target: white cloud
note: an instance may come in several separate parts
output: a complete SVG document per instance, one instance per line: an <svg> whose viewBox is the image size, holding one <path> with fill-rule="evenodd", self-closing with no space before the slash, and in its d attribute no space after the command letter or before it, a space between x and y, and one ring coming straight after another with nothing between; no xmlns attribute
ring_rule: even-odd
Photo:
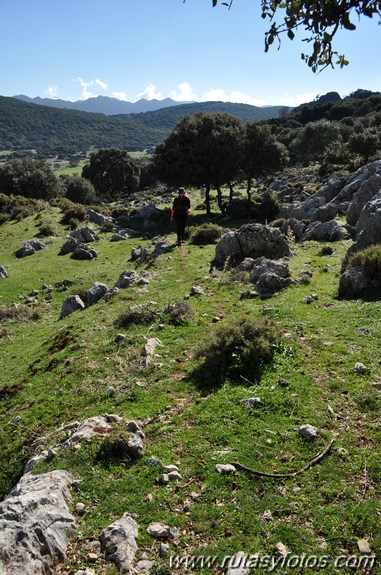
<svg viewBox="0 0 381 575"><path fill-rule="evenodd" d="M296 94L290 94L289 92L285 92L280 98L279 105L286 105L295 107L300 105L304 103L310 102L314 100L317 95L312 93Z"/></svg>
<svg viewBox="0 0 381 575"><path fill-rule="evenodd" d="M46 91L45 89L45 94L50 98L59 98L58 90L58 86L54 85L56 86L50 86Z"/></svg>
<svg viewBox="0 0 381 575"><path fill-rule="evenodd" d="M123 101L127 101L128 99L128 94L125 92L112 92L112 97L113 97L119 100Z"/></svg>
<svg viewBox="0 0 381 575"><path fill-rule="evenodd" d="M107 90L108 88L107 84L102 81L98 79L95 79L94 83L98 85L98 86L104 90Z"/></svg>
<svg viewBox="0 0 381 575"><path fill-rule="evenodd" d="M156 85L150 84L145 88L145 90L144 91L136 95L136 99L138 100L143 98L149 100L153 99L157 99L159 100L163 99L163 96L161 92L157 92L157 88Z"/></svg>
<svg viewBox="0 0 381 575"><path fill-rule="evenodd" d="M264 100L253 98L247 94L239 91L233 91L228 93L223 89L211 89L202 96L201 101L219 101L237 103L242 103L260 107L268 103Z"/></svg>
<svg viewBox="0 0 381 575"><path fill-rule="evenodd" d="M77 77L74 81L76 81L80 83L82 90L81 95L81 99L86 99L94 97L96 97L100 94L98 94L99 90L95 92L88 89L93 86L97 86L101 88L103 90L107 90L107 84L98 79L87 81L83 80L81 77Z"/></svg>
<svg viewBox="0 0 381 575"><path fill-rule="evenodd" d="M198 96L194 93L192 88L190 84L185 82L178 85L179 91L174 91L170 92L169 97L176 101L197 101L199 100Z"/></svg>

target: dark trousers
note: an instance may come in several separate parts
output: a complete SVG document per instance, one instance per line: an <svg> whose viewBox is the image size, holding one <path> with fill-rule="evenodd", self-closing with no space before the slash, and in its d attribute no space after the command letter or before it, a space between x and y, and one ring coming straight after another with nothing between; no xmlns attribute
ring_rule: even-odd
<svg viewBox="0 0 381 575"><path fill-rule="evenodd" d="M187 219L187 215L176 215L174 219L175 219L177 235L177 241L180 242L184 240L185 234L185 228Z"/></svg>

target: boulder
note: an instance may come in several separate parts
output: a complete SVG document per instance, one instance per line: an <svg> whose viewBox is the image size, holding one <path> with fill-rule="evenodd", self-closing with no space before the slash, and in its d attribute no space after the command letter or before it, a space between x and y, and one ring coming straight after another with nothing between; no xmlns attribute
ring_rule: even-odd
<svg viewBox="0 0 381 575"><path fill-rule="evenodd" d="M291 284L292 282L291 278L282 277L272 272L267 272L262 274L258 280L255 285L256 290L260 293L262 297L266 296L270 296L280 291Z"/></svg>
<svg viewBox="0 0 381 575"><path fill-rule="evenodd" d="M254 265L250 274L250 280L255 284L263 274L271 272L283 278L286 278L290 276L289 268L287 263L279 262L265 258L262 258L259 262Z"/></svg>
<svg viewBox="0 0 381 575"><path fill-rule="evenodd" d="M120 275L115 285L116 288L126 288L137 281L138 279L138 274L133 270L124 270Z"/></svg>
<svg viewBox="0 0 381 575"><path fill-rule="evenodd" d="M82 228L78 228L70 232L70 236L75 239L80 243L87 243L97 241L99 240L99 237L95 231L95 230L90 227L87 226Z"/></svg>
<svg viewBox="0 0 381 575"><path fill-rule="evenodd" d="M339 288L338 293L339 297L358 297L364 294L369 286L370 282L364 271L362 267L356 266L347 270L341 275L339 284Z"/></svg>
<svg viewBox="0 0 381 575"><path fill-rule="evenodd" d="M292 218L287 220L281 225L280 230L286 237L290 230L295 238L296 241L299 241L307 227L307 224L295 218Z"/></svg>
<svg viewBox="0 0 381 575"><path fill-rule="evenodd" d="M95 283L86 293L88 306L94 305L96 303L107 294L108 290L108 286L104 284L99 282L95 282Z"/></svg>
<svg viewBox="0 0 381 575"><path fill-rule="evenodd" d="M64 300L61 311L60 318L61 319L65 318L72 313L79 310L82 310L86 307L79 295L70 295Z"/></svg>
<svg viewBox="0 0 381 575"><path fill-rule="evenodd" d="M372 197L379 195L381 191L381 174L374 174L364 181L363 181L358 189L354 194L351 202L348 207L346 214L347 223L352 226L356 225L363 209L368 202L374 198Z"/></svg>
<svg viewBox="0 0 381 575"><path fill-rule="evenodd" d="M88 207L87 211L90 220L94 223L107 228L113 226L114 222L113 218L97 212L94 210Z"/></svg>
<svg viewBox="0 0 381 575"><path fill-rule="evenodd" d="M0 573L12 575L40 575L44 573L50 573L56 564L64 560L68 544L75 537L75 520L68 507L70 499L70 487L75 479L65 471L53 471L48 473L37 475L25 474L0 505Z"/></svg>
<svg viewBox="0 0 381 575"><path fill-rule="evenodd" d="M20 258L26 257L32 255L37 251L44 249L46 249L46 246L38 239L31 239L33 240L28 240L20 249L15 252L15 257Z"/></svg>
<svg viewBox="0 0 381 575"><path fill-rule="evenodd" d="M114 563L121 572L127 574L131 574L135 573L133 564L138 547L136 541L138 533L138 526L135 520L126 512L121 519L119 519L104 529L100 535L101 549L104 554L106 560Z"/></svg>
<svg viewBox="0 0 381 575"><path fill-rule="evenodd" d="M329 241L336 241L348 238L347 232L334 220L331 220L326 222L316 221L309 224L300 239L300 241L318 241L322 242Z"/></svg>
<svg viewBox="0 0 381 575"><path fill-rule="evenodd" d="M78 245L79 241L76 239L72 237L71 237L61 246L60 250L59 255L65 255L69 253L72 253Z"/></svg>
<svg viewBox="0 0 381 575"><path fill-rule="evenodd" d="M87 244L83 243L78 243L74 249L72 253L71 258L77 260L91 260L97 257L98 255L96 250L88 246Z"/></svg>
<svg viewBox="0 0 381 575"><path fill-rule="evenodd" d="M234 262L238 262L247 257L255 258L263 256L272 259L278 259L282 257L291 255L291 251L285 238L279 229L261 224L256 223L254 224L247 224L235 231L230 231L224 234L219 242L216 246L215 255L215 262L217 266L221 266L228 260Z"/></svg>

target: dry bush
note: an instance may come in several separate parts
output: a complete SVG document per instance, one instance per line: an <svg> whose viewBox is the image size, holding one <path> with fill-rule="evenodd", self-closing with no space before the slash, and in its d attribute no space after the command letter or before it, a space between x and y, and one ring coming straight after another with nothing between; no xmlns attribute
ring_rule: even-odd
<svg viewBox="0 0 381 575"><path fill-rule="evenodd" d="M37 306L31 307L23 305L15 304L14 305L0 308L0 322L7 321L37 321L42 317L43 309L41 306Z"/></svg>
<svg viewBox="0 0 381 575"><path fill-rule="evenodd" d="M170 322L174 324L186 323L188 317L193 315L194 313L191 307L185 302L175 302L177 303L170 304L165 308L163 313L167 316Z"/></svg>
<svg viewBox="0 0 381 575"><path fill-rule="evenodd" d="M135 305L131 306L125 311L120 314L115 321L116 326L127 329L133 325L146 325L158 320L160 318L160 314L156 308L151 304L144 304L140 305Z"/></svg>

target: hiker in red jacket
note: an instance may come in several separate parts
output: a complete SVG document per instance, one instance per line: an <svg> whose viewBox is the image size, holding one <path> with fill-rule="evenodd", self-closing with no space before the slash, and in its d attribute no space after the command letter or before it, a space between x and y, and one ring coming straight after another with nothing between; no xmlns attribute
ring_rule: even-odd
<svg viewBox="0 0 381 575"><path fill-rule="evenodd" d="M183 187L180 187L178 191L178 196L174 200L171 212L171 221L175 220L176 225L177 237L177 245L180 246L184 240L185 232L185 228L188 215L191 210L191 206L189 197L187 196Z"/></svg>

